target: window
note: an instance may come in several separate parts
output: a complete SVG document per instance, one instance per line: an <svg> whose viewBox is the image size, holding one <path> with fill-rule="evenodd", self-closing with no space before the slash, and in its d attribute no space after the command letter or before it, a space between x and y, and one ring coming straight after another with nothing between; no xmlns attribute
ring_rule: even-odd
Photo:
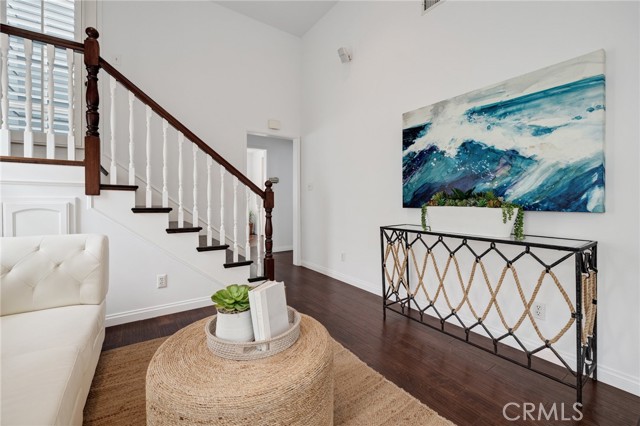
<svg viewBox="0 0 640 426"><path fill-rule="evenodd" d="M3 13L5 22L10 25L66 39L75 40L77 28L77 12L74 0L5 0ZM25 45L23 38L10 36L8 65L9 79L9 116L8 125L11 130L24 130L26 123L25 115L26 95L26 68ZM32 70L32 120L31 125L36 141L44 141L43 137L38 137L38 133L45 133L47 129L47 100L48 74L45 68L47 48L41 43L33 41ZM66 49L56 48L53 74L54 94L54 133L69 133L69 118L68 79L69 73ZM21 132L14 132L18 137ZM75 76L77 82L78 78L77 72Z"/></svg>

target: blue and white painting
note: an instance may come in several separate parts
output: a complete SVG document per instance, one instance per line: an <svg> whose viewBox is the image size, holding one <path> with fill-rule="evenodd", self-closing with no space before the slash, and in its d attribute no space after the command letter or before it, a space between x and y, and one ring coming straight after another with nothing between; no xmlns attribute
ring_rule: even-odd
<svg viewBox="0 0 640 426"><path fill-rule="evenodd" d="M520 204L527 210L585 212L604 212L604 137L605 99L604 50L595 52L479 90L403 114L403 207L419 207L439 191L457 188L462 190L491 191L509 201Z"/></svg>

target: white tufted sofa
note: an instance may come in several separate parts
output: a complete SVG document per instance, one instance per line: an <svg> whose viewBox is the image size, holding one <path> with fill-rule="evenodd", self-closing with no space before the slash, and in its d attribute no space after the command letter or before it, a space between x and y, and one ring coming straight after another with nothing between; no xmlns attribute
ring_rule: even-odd
<svg viewBox="0 0 640 426"><path fill-rule="evenodd" d="M8 237L0 239L1 281L0 304L1 404L0 425L81 425L83 409L99 357L104 338L105 300L108 284L108 241L104 235L54 235L35 237Z"/></svg>

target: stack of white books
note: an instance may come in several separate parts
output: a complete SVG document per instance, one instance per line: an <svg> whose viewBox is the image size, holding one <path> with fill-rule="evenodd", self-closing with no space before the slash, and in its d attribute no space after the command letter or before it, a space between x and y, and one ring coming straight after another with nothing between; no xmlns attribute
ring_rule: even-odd
<svg viewBox="0 0 640 426"><path fill-rule="evenodd" d="M255 341L262 341L270 339L283 333L289 329L289 325L284 282L268 281L260 285L249 291L249 300Z"/></svg>

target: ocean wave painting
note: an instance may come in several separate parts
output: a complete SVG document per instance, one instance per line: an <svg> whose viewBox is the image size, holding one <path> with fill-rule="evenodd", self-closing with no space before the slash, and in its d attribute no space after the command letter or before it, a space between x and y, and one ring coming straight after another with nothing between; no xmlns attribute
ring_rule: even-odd
<svg viewBox="0 0 640 426"><path fill-rule="evenodd" d="M595 52L482 89L403 114L403 207L419 207L439 191L457 188L462 190L491 191L507 200L524 206L526 210L585 212L604 212L604 137L605 103L604 50Z"/></svg>

